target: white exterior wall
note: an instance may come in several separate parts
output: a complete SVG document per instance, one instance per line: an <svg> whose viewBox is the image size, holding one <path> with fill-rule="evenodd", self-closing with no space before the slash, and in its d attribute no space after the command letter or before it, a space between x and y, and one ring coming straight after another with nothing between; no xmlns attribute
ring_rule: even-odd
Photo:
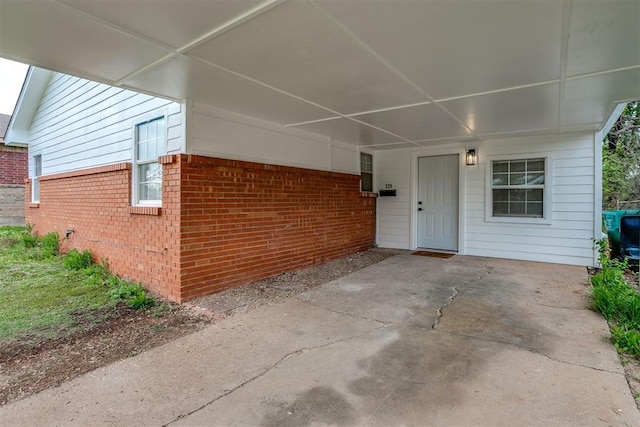
<svg viewBox="0 0 640 427"><path fill-rule="evenodd" d="M391 184L396 191L396 197L378 197L377 202L377 244L382 247L401 249L412 249L411 232L411 217L413 201L416 197L411 191L412 156L410 151L403 150L378 151L373 156L374 164L373 170L374 178L374 191L385 188L385 184Z"/></svg>
<svg viewBox="0 0 640 427"><path fill-rule="evenodd" d="M320 170L359 174L359 155L356 146L332 140L323 136L240 115L199 104L194 104L188 107L187 118L188 127L186 153L214 157Z"/></svg>
<svg viewBox="0 0 640 427"><path fill-rule="evenodd" d="M477 148L480 164L470 167L461 165L460 182L460 254L582 265L594 265L593 237L598 227L595 218L600 213L596 206L597 194L600 190L596 188L596 152L599 148L593 134L575 134L506 139L484 142L471 148ZM487 187L486 177L487 159L514 156L518 158L531 158L549 154L552 166L547 172L547 185L551 185L551 218L545 223L535 223L508 221L494 222L486 219ZM415 250L415 225L417 169L415 163L420 156L464 153L465 146L456 145L422 150L384 151L375 153L374 178L378 189L389 183L397 189L398 197L379 197L378 202L378 246Z"/></svg>
<svg viewBox="0 0 640 427"><path fill-rule="evenodd" d="M156 112L167 114L168 152L181 152L184 138L182 129L183 117L181 105L170 101L58 73L53 73L32 122L29 133L30 176L33 176L33 155L42 154L42 174L46 175L123 162L131 162L133 155L134 127L140 117Z"/></svg>
<svg viewBox="0 0 640 427"><path fill-rule="evenodd" d="M33 177L33 156L42 154L42 174L47 175L124 162L131 162L133 157L134 125L142 120L149 119L157 113L167 115L167 153L184 153L355 174L359 174L359 154L356 146L327 138L320 135L293 129L205 106L188 102L182 105L167 100L58 73L52 73L29 130L30 176Z"/></svg>

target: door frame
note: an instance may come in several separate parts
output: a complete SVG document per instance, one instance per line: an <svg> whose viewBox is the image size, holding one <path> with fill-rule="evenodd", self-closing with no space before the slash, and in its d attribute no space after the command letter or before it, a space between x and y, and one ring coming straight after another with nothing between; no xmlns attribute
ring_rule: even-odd
<svg viewBox="0 0 640 427"><path fill-rule="evenodd" d="M418 203L418 175L419 171L418 164L419 157L431 157L449 155L458 155L458 249L457 254L465 255L464 234L465 236L465 218L464 209L466 197L466 176L467 168L475 170L479 166L466 166L464 161L465 147L441 147L411 152L411 184L410 243L411 250L418 249L418 219L417 215Z"/></svg>

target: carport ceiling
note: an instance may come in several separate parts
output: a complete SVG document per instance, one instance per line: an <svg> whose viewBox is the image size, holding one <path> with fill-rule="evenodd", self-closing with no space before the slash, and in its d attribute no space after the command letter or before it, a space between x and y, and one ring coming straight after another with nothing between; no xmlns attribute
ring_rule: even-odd
<svg viewBox="0 0 640 427"><path fill-rule="evenodd" d="M434 0L414 1L297 0L283 1L227 0L129 0L0 0L0 56L54 70L176 100L186 99L375 149L423 146L449 141L600 129L618 102L640 98L640 1L524 0L488 1Z"/></svg>

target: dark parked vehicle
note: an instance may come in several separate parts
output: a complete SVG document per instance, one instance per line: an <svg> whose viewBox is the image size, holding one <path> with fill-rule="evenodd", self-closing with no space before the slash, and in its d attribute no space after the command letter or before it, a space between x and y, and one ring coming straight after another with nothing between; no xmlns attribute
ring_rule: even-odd
<svg viewBox="0 0 640 427"><path fill-rule="evenodd" d="M628 215L620 218L620 256L629 260L634 263L638 263L640 260L640 215Z"/></svg>
<svg viewBox="0 0 640 427"><path fill-rule="evenodd" d="M612 210L610 211L603 211L603 221L607 232L612 258L627 258L633 261L638 261L638 219L640 216L640 210ZM623 218L632 218L624 220L624 243L626 252L623 254L622 246L623 232L622 228Z"/></svg>

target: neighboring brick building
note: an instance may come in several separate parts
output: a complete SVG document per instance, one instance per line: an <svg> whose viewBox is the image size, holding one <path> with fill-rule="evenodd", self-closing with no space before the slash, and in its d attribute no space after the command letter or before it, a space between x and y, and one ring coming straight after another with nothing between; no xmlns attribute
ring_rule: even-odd
<svg viewBox="0 0 640 427"><path fill-rule="evenodd" d="M25 222L25 180L28 176L28 163L27 148L18 146L9 146L4 143L4 136L11 117L12 116L0 114L0 225L23 225Z"/></svg>

